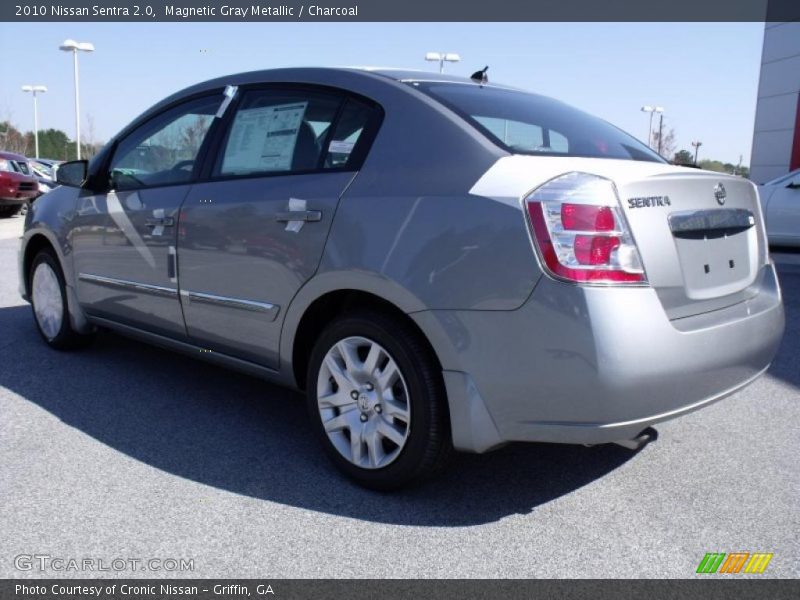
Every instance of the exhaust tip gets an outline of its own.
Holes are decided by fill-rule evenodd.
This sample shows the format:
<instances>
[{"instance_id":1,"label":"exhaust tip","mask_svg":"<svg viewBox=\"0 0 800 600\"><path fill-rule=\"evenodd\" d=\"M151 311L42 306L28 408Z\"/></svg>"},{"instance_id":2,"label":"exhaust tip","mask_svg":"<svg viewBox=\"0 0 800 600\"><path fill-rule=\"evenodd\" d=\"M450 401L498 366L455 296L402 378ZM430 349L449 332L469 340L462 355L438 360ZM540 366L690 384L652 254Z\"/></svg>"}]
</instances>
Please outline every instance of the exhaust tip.
<instances>
[{"instance_id":1,"label":"exhaust tip","mask_svg":"<svg viewBox=\"0 0 800 600\"><path fill-rule=\"evenodd\" d=\"M648 427L632 439L614 441L614 443L625 448L635 451L641 450L644 446L658 439L658 432L652 427Z\"/></svg>"}]
</instances>

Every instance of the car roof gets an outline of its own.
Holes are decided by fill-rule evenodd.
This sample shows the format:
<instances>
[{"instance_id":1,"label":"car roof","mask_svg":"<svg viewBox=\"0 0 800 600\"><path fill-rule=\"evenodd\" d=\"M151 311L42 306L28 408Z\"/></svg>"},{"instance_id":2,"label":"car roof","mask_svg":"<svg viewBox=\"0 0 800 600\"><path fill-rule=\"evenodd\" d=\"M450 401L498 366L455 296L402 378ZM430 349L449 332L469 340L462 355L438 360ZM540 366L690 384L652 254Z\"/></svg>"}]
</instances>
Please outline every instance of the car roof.
<instances>
[{"instance_id":1,"label":"car roof","mask_svg":"<svg viewBox=\"0 0 800 600\"><path fill-rule=\"evenodd\" d=\"M171 104L195 94L200 94L231 85L238 86L265 83L308 83L316 85L329 85L335 87L361 87L360 83L366 84L383 81L388 86L397 86L403 83L416 82L443 82L459 84L479 85L468 78L417 70L382 67L292 67L260 70L230 74L201 82L176 92L157 103L138 116L116 135L112 140L124 135L139 123ZM492 85L488 87L502 87Z\"/></svg>"},{"instance_id":2,"label":"car roof","mask_svg":"<svg viewBox=\"0 0 800 600\"><path fill-rule=\"evenodd\" d=\"M352 67L341 67L348 70L361 71L377 74L398 81L432 81L462 83L474 83L468 78L454 75L414 69L385 67L357 66Z\"/></svg>"},{"instance_id":3,"label":"car roof","mask_svg":"<svg viewBox=\"0 0 800 600\"><path fill-rule=\"evenodd\" d=\"M268 69L231 74L205 81L189 87L170 96L168 100L174 99L192 93L207 91L227 84L243 85L261 82L301 82L306 78L315 82L325 84L327 78L332 83L338 81L343 74L368 79L382 78L395 82L435 82L477 85L475 81L465 77L419 70L385 67L347 66L345 67L297 67ZM488 84L489 87L501 87L507 89L514 89L507 86L499 86L495 84Z\"/></svg>"},{"instance_id":4,"label":"car roof","mask_svg":"<svg viewBox=\"0 0 800 600\"><path fill-rule=\"evenodd\" d=\"M18 154L6 151L0 151L0 158L13 160L18 161L26 161L28 160L25 156Z\"/></svg>"},{"instance_id":5,"label":"car roof","mask_svg":"<svg viewBox=\"0 0 800 600\"><path fill-rule=\"evenodd\" d=\"M407 83L411 82L467 84L473 86L480 85L474 80L467 77L442 73L437 73L423 70L380 67L350 67L351 70L359 70L380 75L393 80ZM521 91L526 91L515 87L488 81L481 86Z\"/></svg>"}]
</instances>

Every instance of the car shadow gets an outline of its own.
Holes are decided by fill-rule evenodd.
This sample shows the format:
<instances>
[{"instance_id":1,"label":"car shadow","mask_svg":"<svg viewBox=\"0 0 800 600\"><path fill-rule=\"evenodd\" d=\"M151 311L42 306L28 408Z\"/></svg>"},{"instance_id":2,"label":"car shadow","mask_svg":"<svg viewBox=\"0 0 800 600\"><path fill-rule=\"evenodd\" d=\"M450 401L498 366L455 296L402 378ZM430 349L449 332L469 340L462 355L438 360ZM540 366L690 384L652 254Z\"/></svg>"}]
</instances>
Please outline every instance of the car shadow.
<instances>
[{"instance_id":1,"label":"car shadow","mask_svg":"<svg viewBox=\"0 0 800 600\"><path fill-rule=\"evenodd\" d=\"M595 481L629 460L636 453L614 445L587 447L518 443L484 455L459 454L442 477L414 489L388 494L366 491L338 475L313 437L301 395L263 381L103 331L89 350L67 353L50 350L38 336L28 306L0 308L0 384L109 447L153 467L187 479L235 493L317 511L371 521L404 525L463 526L492 522L509 515L531 513L537 507Z\"/></svg>"}]
</instances>

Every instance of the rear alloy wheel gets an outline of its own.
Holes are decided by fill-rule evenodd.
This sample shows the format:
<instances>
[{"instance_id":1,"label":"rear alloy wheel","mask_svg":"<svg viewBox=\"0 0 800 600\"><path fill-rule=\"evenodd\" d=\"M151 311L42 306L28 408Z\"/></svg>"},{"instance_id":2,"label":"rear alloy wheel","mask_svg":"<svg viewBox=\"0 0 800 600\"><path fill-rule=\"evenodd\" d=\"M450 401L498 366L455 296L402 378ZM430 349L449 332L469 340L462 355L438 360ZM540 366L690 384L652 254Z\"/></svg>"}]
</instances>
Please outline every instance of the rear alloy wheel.
<instances>
[{"instance_id":1,"label":"rear alloy wheel","mask_svg":"<svg viewBox=\"0 0 800 600\"><path fill-rule=\"evenodd\" d=\"M70 349L87 345L93 338L92 334L87 335L78 333L72 328L67 309L66 288L62 272L57 260L50 250L43 250L36 255L31 268L29 281L31 294L31 302L35 321L42 338L52 347L58 349Z\"/></svg>"},{"instance_id":2,"label":"rear alloy wheel","mask_svg":"<svg viewBox=\"0 0 800 600\"><path fill-rule=\"evenodd\" d=\"M326 353L317 378L317 403L321 419L329 440L341 455L352 464L365 469L377 469L392 463L405 447L410 431L410 407L408 389L402 374L390 354L376 342L363 337L349 337L340 341Z\"/></svg>"},{"instance_id":3,"label":"rear alloy wheel","mask_svg":"<svg viewBox=\"0 0 800 600\"><path fill-rule=\"evenodd\" d=\"M338 319L324 331L313 351L307 381L309 411L325 447L333 461L342 471L362 485L379 490L396 489L422 480L443 466L451 450L445 394L440 370L417 334L406 323L400 323L381 313L364 311Z\"/></svg>"}]
</instances>

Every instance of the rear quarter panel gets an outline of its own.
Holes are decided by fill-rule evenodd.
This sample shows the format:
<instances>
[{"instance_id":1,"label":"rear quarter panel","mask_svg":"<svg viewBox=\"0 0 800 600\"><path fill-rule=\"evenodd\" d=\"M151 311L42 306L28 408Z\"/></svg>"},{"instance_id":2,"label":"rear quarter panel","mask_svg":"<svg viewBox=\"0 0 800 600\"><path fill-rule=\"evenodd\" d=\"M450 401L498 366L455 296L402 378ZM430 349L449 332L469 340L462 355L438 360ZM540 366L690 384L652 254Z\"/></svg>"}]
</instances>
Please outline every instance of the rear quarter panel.
<instances>
[{"instance_id":1,"label":"rear quarter panel","mask_svg":"<svg viewBox=\"0 0 800 600\"><path fill-rule=\"evenodd\" d=\"M354 270L369 272L407 291L418 300L419 309L511 310L523 305L541 274L532 251L519 203L499 201L469 193L475 183L504 153L450 111L402 83L392 83L382 98L375 98L385 109L384 121L362 169L341 200L320 267L320 273Z\"/></svg>"}]
</instances>

